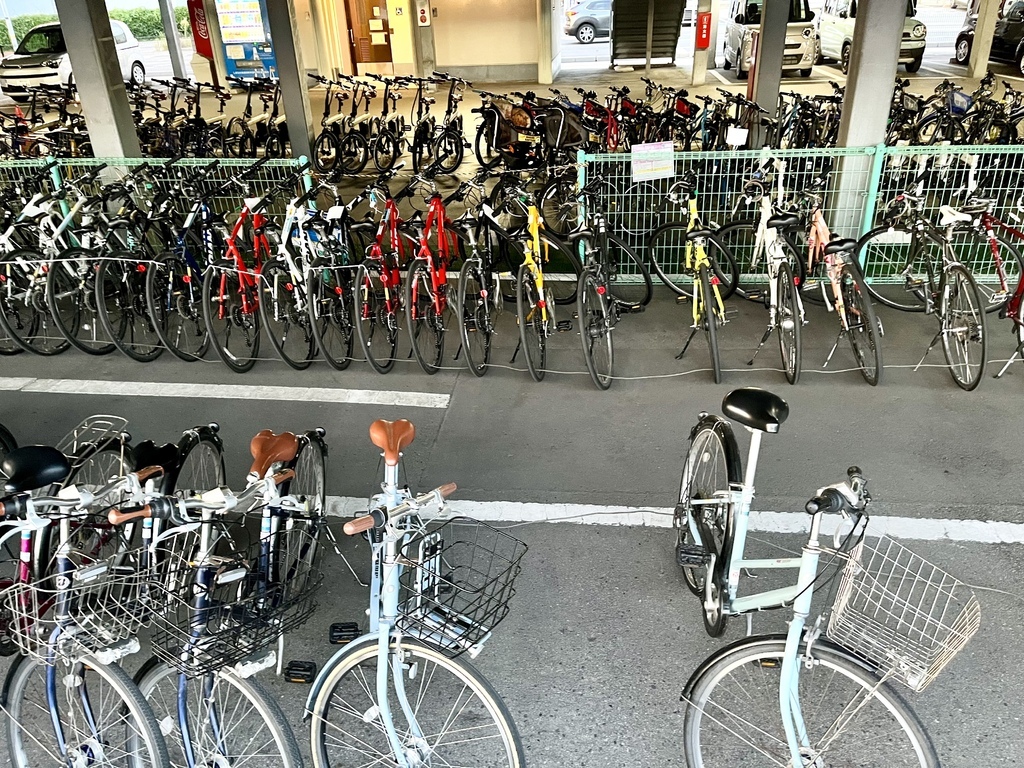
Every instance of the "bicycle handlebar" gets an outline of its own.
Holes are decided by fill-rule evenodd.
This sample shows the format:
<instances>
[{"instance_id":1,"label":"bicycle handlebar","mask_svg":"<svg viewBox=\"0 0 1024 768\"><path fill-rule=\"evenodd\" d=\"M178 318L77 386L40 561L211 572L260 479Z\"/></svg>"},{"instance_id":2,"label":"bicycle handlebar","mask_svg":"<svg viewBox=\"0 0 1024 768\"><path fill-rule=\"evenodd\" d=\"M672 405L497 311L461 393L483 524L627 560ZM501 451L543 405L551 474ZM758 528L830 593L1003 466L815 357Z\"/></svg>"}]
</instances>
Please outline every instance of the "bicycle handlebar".
<instances>
[{"instance_id":1,"label":"bicycle handlebar","mask_svg":"<svg viewBox=\"0 0 1024 768\"><path fill-rule=\"evenodd\" d=\"M430 503L440 504L457 490L457 485L453 483L447 483L425 494L405 502L390 510L382 507L371 511L366 515L347 522L343 525L343 531L348 535L356 535L371 529L384 527L389 521L395 521L413 512Z\"/></svg>"}]
</instances>

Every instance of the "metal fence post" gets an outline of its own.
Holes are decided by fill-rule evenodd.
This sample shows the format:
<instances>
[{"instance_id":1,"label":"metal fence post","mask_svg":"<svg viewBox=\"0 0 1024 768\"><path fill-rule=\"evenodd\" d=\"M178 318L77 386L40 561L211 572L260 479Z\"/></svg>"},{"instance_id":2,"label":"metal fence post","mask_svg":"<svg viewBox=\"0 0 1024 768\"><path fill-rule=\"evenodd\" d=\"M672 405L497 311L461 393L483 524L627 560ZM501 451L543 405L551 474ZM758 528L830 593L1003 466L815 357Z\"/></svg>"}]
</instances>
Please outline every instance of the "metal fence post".
<instances>
[{"instance_id":1,"label":"metal fence post","mask_svg":"<svg viewBox=\"0 0 1024 768\"><path fill-rule=\"evenodd\" d=\"M866 198L864 206L863 217L859 235L863 237L873 226L879 193L879 188L883 169L887 154L885 145L881 144L872 149L872 163L870 171Z\"/></svg>"}]
</instances>

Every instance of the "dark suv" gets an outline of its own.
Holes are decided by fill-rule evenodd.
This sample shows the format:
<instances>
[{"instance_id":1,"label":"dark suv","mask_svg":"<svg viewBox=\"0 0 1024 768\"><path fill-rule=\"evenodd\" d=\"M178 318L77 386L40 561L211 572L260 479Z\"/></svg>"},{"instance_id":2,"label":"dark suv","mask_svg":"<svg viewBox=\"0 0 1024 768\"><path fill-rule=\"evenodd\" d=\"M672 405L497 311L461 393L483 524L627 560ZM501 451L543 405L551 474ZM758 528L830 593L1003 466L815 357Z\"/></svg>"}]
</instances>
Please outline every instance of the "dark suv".
<instances>
[{"instance_id":1,"label":"dark suv","mask_svg":"<svg viewBox=\"0 0 1024 768\"><path fill-rule=\"evenodd\" d=\"M598 36L606 37L610 34L611 0L582 0L582 2L567 10L564 31L568 35L575 36L578 41L585 44L590 43Z\"/></svg>"},{"instance_id":2,"label":"dark suv","mask_svg":"<svg viewBox=\"0 0 1024 768\"><path fill-rule=\"evenodd\" d=\"M996 24L991 49L990 59L1012 63L1022 72L1024 72L1024 12L1024 0L1004 0ZM966 16L964 27L956 38L954 57L956 62L964 65L968 63L973 43L978 16L978 0L972 0Z\"/></svg>"}]
</instances>

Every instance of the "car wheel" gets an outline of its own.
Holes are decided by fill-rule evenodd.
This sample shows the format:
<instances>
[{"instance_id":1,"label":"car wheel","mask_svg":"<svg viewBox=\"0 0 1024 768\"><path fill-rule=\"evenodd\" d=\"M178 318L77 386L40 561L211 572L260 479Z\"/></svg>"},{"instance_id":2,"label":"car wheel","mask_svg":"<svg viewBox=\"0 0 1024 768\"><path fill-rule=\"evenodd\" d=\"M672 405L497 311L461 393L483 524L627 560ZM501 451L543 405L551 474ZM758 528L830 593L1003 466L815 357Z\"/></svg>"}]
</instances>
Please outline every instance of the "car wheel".
<instances>
[{"instance_id":1,"label":"car wheel","mask_svg":"<svg viewBox=\"0 0 1024 768\"><path fill-rule=\"evenodd\" d=\"M954 51L954 56L956 63L963 65L967 65L969 61L971 49L971 39L965 36L957 38Z\"/></svg>"},{"instance_id":2,"label":"car wheel","mask_svg":"<svg viewBox=\"0 0 1024 768\"><path fill-rule=\"evenodd\" d=\"M575 34L576 39L583 44L588 44L594 41L595 35L595 28L593 25L584 23L580 25Z\"/></svg>"},{"instance_id":3,"label":"car wheel","mask_svg":"<svg viewBox=\"0 0 1024 768\"><path fill-rule=\"evenodd\" d=\"M813 63L816 65L821 65L823 62L823 58L821 50L821 44L820 37L816 36L815 39L815 47Z\"/></svg>"},{"instance_id":4,"label":"car wheel","mask_svg":"<svg viewBox=\"0 0 1024 768\"><path fill-rule=\"evenodd\" d=\"M135 61L132 65L130 73L130 79L133 85L142 85L145 81L145 67L141 62Z\"/></svg>"},{"instance_id":5,"label":"car wheel","mask_svg":"<svg viewBox=\"0 0 1024 768\"><path fill-rule=\"evenodd\" d=\"M804 78L810 77L813 69L809 68L799 70L799 75Z\"/></svg>"},{"instance_id":6,"label":"car wheel","mask_svg":"<svg viewBox=\"0 0 1024 768\"><path fill-rule=\"evenodd\" d=\"M1024 74L1024 49L1018 53L1016 61L1018 71Z\"/></svg>"},{"instance_id":7,"label":"car wheel","mask_svg":"<svg viewBox=\"0 0 1024 768\"><path fill-rule=\"evenodd\" d=\"M843 74L848 74L849 70L851 54L851 45L848 43L843 46L841 52L840 67Z\"/></svg>"},{"instance_id":8,"label":"car wheel","mask_svg":"<svg viewBox=\"0 0 1024 768\"><path fill-rule=\"evenodd\" d=\"M731 61L726 57L724 60L724 67L722 67L726 70L731 70L733 66Z\"/></svg>"},{"instance_id":9,"label":"car wheel","mask_svg":"<svg viewBox=\"0 0 1024 768\"><path fill-rule=\"evenodd\" d=\"M746 80L749 76L749 70L743 70L739 61L736 65L736 70L737 78L741 80Z\"/></svg>"},{"instance_id":10,"label":"car wheel","mask_svg":"<svg viewBox=\"0 0 1024 768\"><path fill-rule=\"evenodd\" d=\"M910 62L905 65L905 68L908 73L915 73L919 71L922 65L922 58L917 58Z\"/></svg>"}]
</instances>

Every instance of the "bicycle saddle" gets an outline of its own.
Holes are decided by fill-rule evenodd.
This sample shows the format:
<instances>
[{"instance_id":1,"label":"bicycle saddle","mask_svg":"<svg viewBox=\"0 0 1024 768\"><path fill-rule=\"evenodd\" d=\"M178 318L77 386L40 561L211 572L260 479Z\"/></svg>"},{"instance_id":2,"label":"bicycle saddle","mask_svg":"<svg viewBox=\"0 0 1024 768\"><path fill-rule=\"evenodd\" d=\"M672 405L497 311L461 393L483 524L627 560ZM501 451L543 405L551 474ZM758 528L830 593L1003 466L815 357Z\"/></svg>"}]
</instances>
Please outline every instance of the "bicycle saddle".
<instances>
[{"instance_id":1,"label":"bicycle saddle","mask_svg":"<svg viewBox=\"0 0 1024 768\"><path fill-rule=\"evenodd\" d=\"M726 416L743 425L766 433L777 433L781 425L789 416L789 405L782 398L766 390L755 387L745 387L731 391L723 398L722 409Z\"/></svg>"},{"instance_id":2,"label":"bicycle saddle","mask_svg":"<svg viewBox=\"0 0 1024 768\"><path fill-rule=\"evenodd\" d=\"M369 431L370 438L374 445L384 450L385 463L389 466L396 466L402 449L413 442L415 435L415 426L407 420L401 419L393 422L379 419L371 423Z\"/></svg>"},{"instance_id":3,"label":"bicycle saddle","mask_svg":"<svg viewBox=\"0 0 1024 768\"><path fill-rule=\"evenodd\" d=\"M796 214L791 213L775 214L769 218L767 222L767 227L781 230L792 229L799 227L801 223L800 217Z\"/></svg>"},{"instance_id":4,"label":"bicycle saddle","mask_svg":"<svg viewBox=\"0 0 1024 768\"><path fill-rule=\"evenodd\" d=\"M177 466L179 455L177 446L171 442L158 446L150 439L133 446L132 451L134 459L134 466L135 472L150 466L159 466L168 471Z\"/></svg>"},{"instance_id":5,"label":"bicycle saddle","mask_svg":"<svg viewBox=\"0 0 1024 768\"><path fill-rule=\"evenodd\" d=\"M276 434L269 429L265 429L256 434L250 444L250 450L253 457L253 463L250 469L250 473L255 473L262 479L274 463L292 461L298 452L298 439L295 434L288 432Z\"/></svg>"},{"instance_id":6,"label":"bicycle saddle","mask_svg":"<svg viewBox=\"0 0 1024 768\"><path fill-rule=\"evenodd\" d=\"M0 467L8 477L3 489L5 493L11 494L38 489L64 480L71 473L71 466L67 457L57 449L45 446L28 446L16 449L7 455Z\"/></svg>"},{"instance_id":7,"label":"bicycle saddle","mask_svg":"<svg viewBox=\"0 0 1024 768\"><path fill-rule=\"evenodd\" d=\"M830 255L846 252L853 251L857 243L856 239L848 238L836 238L827 243L823 249L823 253Z\"/></svg>"}]
</instances>

